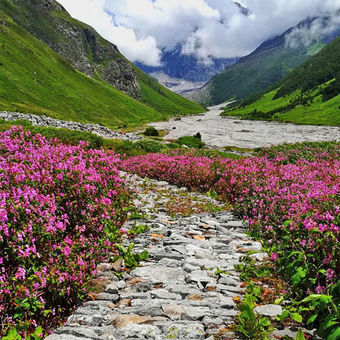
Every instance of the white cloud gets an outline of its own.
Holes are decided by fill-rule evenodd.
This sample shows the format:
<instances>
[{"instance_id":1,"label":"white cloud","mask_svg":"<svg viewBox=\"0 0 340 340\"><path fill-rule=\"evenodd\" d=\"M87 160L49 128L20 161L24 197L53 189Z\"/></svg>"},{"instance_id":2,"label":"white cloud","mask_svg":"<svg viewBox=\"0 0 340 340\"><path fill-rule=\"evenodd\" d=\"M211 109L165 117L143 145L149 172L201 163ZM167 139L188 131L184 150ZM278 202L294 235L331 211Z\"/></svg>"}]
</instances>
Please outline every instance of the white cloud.
<instances>
[{"instance_id":1,"label":"white cloud","mask_svg":"<svg viewBox=\"0 0 340 340\"><path fill-rule=\"evenodd\" d=\"M340 7L340 0L246 0L236 1L249 9L251 14L247 16L241 13L241 9L230 0L58 0L73 16L91 25L107 39L115 43L126 57L133 61L141 61L149 65L158 65L162 49L173 49L177 44L182 44L182 53L195 55L204 62L208 63L211 57L225 58L242 56L249 53L265 40L279 34L309 16L320 15L333 12Z\"/></svg>"},{"instance_id":2,"label":"white cloud","mask_svg":"<svg viewBox=\"0 0 340 340\"><path fill-rule=\"evenodd\" d=\"M104 10L105 6L105 0L58 0L72 16L86 23L96 29L99 34L109 41L117 45L123 54L132 61L139 61L149 65L157 66L160 65L161 51L157 46L157 40L152 36L146 36L140 39L137 38L134 29L127 27L114 25L112 16Z\"/></svg>"}]
</instances>

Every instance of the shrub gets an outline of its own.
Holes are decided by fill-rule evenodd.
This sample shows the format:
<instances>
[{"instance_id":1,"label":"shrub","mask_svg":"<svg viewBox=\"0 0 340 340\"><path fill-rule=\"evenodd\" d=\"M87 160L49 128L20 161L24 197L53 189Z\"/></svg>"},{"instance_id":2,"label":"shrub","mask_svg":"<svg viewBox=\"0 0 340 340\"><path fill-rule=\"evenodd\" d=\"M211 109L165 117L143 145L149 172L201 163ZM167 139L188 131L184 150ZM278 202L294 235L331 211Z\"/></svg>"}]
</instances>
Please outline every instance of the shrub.
<instances>
[{"instance_id":1,"label":"shrub","mask_svg":"<svg viewBox=\"0 0 340 340\"><path fill-rule=\"evenodd\" d=\"M176 141L177 144L181 145L185 145L191 148L195 148L202 149L205 144L198 138L194 136L185 136L178 138Z\"/></svg>"},{"instance_id":2,"label":"shrub","mask_svg":"<svg viewBox=\"0 0 340 340\"><path fill-rule=\"evenodd\" d=\"M150 127L147 127L144 133L145 136L154 137L158 137L159 135L159 131L154 127L152 126L148 126Z\"/></svg>"},{"instance_id":3,"label":"shrub","mask_svg":"<svg viewBox=\"0 0 340 340\"><path fill-rule=\"evenodd\" d=\"M150 139L142 139L144 140L137 141L135 144L136 148L140 149L146 152L149 152L156 153L160 151L165 147L161 142Z\"/></svg>"},{"instance_id":4,"label":"shrub","mask_svg":"<svg viewBox=\"0 0 340 340\"><path fill-rule=\"evenodd\" d=\"M119 160L114 153L101 150L88 150L88 145L82 142L77 146L66 146L55 140L48 141L40 135L33 135L19 127L14 127L0 135L0 304L0 312L2 316L2 326L0 334L4 335L10 327L15 327L23 337L34 332L38 324L45 329L55 325L85 297L89 289L89 282L95 273L96 266L112 249L116 240L120 238L120 228L126 217L124 212L129 200L128 194L125 190L117 168Z\"/></svg>"}]
</instances>

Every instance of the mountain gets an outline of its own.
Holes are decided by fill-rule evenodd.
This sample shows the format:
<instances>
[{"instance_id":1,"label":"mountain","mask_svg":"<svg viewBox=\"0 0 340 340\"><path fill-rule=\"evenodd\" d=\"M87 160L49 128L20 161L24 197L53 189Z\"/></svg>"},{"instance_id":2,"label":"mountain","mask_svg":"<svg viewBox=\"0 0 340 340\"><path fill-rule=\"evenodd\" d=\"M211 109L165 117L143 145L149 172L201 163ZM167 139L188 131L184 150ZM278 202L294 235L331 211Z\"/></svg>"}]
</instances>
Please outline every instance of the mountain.
<instances>
[{"instance_id":1,"label":"mountain","mask_svg":"<svg viewBox=\"0 0 340 340\"><path fill-rule=\"evenodd\" d=\"M260 119L284 121L305 124L330 125L340 125L340 37L338 37L300 66L287 75L273 86L270 90L256 97L251 98L233 106L227 108L224 114L226 116L239 116L246 119Z\"/></svg>"},{"instance_id":2,"label":"mountain","mask_svg":"<svg viewBox=\"0 0 340 340\"><path fill-rule=\"evenodd\" d=\"M240 59L237 63L231 66L221 73L215 76L204 86L191 95L191 98L201 103L208 104L218 104L231 99L241 100L263 91L274 84L289 72L307 60L325 46L328 42L332 40L340 34L340 25L332 22L333 17L324 17L322 18L308 18L285 32L281 35L266 41L262 44L253 52L249 55Z\"/></svg>"},{"instance_id":3,"label":"mountain","mask_svg":"<svg viewBox=\"0 0 340 340\"><path fill-rule=\"evenodd\" d=\"M218 73L224 70L231 65L237 62L238 58L228 59L220 59L212 58L209 62L205 63L200 61L195 57L191 55L186 55L182 54L182 49L181 45L177 45L173 50L168 51L164 49L162 55L161 62L161 66L155 67L145 65L141 63L135 63L138 67L159 81L163 85L176 92L182 94L190 90L199 88L213 76Z\"/></svg>"},{"instance_id":4,"label":"mountain","mask_svg":"<svg viewBox=\"0 0 340 340\"><path fill-rule=\"evenodd\" d=\"M122 122L129 123L164 119L169 115L202 112L202 107L175 94L163 87L136 67L122 56L116 46L103 39L93 28L71 17L61 5L53 0L1 0L0 9L3 20L0 26L1 44L2 51L0 55L1 68L0 85L0 108L36 113L44 113L61 118L97 122L112 127Z\"/></svg>"}]
</instances>

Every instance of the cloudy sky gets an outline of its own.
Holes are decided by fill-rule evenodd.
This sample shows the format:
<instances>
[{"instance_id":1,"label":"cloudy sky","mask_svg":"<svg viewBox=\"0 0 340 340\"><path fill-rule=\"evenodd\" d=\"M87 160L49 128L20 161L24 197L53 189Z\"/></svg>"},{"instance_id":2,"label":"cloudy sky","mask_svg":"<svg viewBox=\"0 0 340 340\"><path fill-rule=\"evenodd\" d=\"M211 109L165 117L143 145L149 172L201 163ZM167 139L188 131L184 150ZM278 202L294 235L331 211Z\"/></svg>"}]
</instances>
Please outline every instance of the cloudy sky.
<instances>
[{"instance_id":1,"label":"cloudy sky","mask_svg":"<svg viewBox=\"0 0 340 340\"><path fill-rule=\"evenodd\" d=\"M244 56L252 51L265 40L281 33L290 27L295 25L308 16L312 16L333 13L340 8L340 0L238 0L238 5L232 0L58 0L73 17L89 24L108 40L116 44L124 55L132 61L139 61L145 64L154 66L159 65L162 49L171 49L180 43L183 54L192 54L202 61L208 61L210 57L223 58Z\"/></svg>"}]
</instances>

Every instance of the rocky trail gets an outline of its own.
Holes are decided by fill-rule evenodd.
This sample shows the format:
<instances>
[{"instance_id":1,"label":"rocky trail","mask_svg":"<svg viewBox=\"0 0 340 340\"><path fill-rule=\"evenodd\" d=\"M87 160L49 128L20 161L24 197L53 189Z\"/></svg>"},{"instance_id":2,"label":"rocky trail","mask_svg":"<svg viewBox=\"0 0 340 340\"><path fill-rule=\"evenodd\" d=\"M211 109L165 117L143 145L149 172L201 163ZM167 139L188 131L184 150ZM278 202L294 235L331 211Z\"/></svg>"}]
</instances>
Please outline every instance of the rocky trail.
<instances>
[{"instance_id":1,"label":"rocky trail","mask_svg":"<svg viewBox=\"0 0 340 340\"><path fill-rule=\"evenodd\" d=\"M234 265L240 263L240 257L250 250L260 251L255 255L260 261L264 255L261 251L261 244L249 239L245 233L246 227L244 222L235 218L232 213L226 210L221 203L207 196L187 192L186 188L177 188L166 183L140 178L134 175L127 175L128 182L138 195L133 203L147 215L138 220L128 220L124 227L128 229L136 225L142 225L150 227L148 231L134 238L134 252L148 251L149 259L136 268L119 279L112 272L116 264L103 262L98 268L98 280L104 283L104 290L96 296L94 300L85 303L77 309L64 325L46 339L51 340L70 340L101 339L105 340L138 339L238 339L229 329L233 318L238 312L233 298L242 295L244 289L238 273L234 269ZM265 306L264 314L280 313L281 306ZM173 209L182 210L185 214L174 216ZM126 234L124 242L127 246L131 241Z\"/></svg>"}]
</instances>

